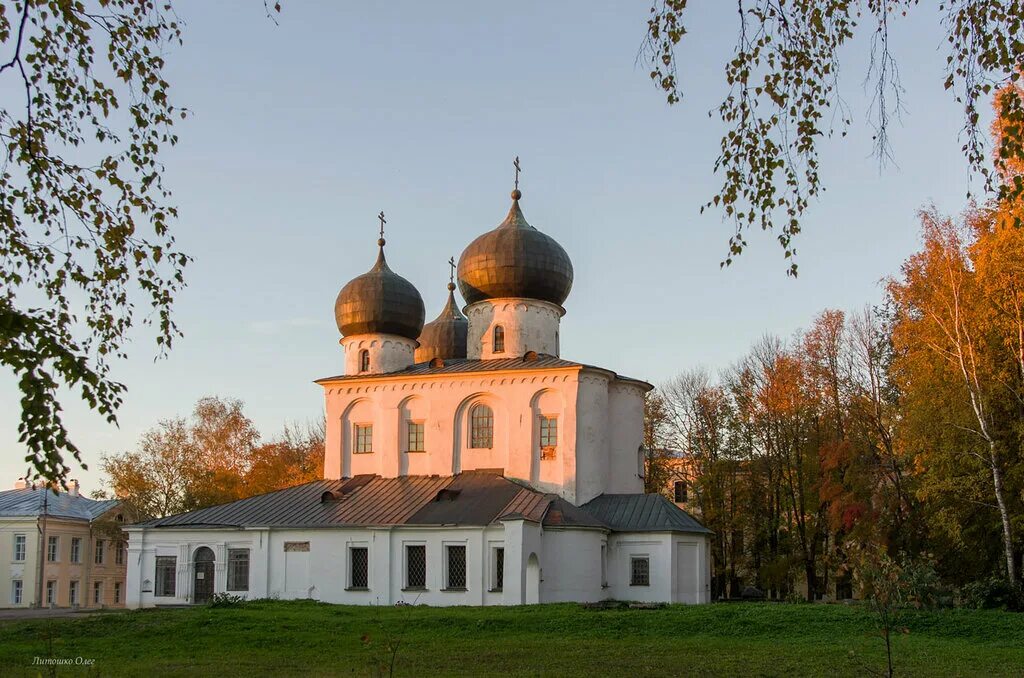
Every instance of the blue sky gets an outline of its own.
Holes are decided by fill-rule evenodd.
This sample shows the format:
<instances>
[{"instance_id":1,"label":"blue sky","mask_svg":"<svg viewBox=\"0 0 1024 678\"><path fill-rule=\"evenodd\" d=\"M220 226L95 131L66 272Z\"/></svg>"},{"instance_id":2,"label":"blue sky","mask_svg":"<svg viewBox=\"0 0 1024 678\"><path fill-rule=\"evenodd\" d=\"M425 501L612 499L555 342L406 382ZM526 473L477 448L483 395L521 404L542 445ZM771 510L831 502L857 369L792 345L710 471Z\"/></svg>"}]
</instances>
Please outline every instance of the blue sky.
<instances>
[{"instance_id":1,"label":"blue sky","mask_svg":"<svg viewBox=\"0 0 1024 678\"><path fill-rule=\"evenodd\" d=\"M370 268L374 259L378 211L388 214L388 263L420 289L431 319L446 300L447 259L504 218L512 185L512 158L522 158L523 211L530 222L562 243L575 264L575 282L561 331L563 355L657 383L686 368L728 366L765 332L789 336L825 308L855 309L882 298L880 284L917 247L917 209L929 202L950 213L962 209L970 178L959 150L960 110L942 87L945 51L936 14L918 6L893 31L895 53L901 64L907 112L891 132L898 166L879 169L865 118L870 97L863 90L868 44L862 38L843 53L842 93L856 120L849 136L824 145L822 175L828 189L809 212L797 244L801 277L792 280L772 235L750 234L751 247L730 269L719 269L730 231L718 212L698 212L719 184L712 172L721 126L709 113L725 95L723 68L737 33L733 3L693 2L679 66L686 98L670 108L635 59L644 34L649 2L350 3L286 0L277 26L266 18L259 0L185 1L175 5L186 23L185 44L169 55L169 76L177 101L195 114L179 128L181 143L166 155L166 179L180 205L179 244L195 258L176 312L185 335L167 359L156 361L150 335L141 330L115 376L129 386L118 429L70 401L66 418L91 470L75 472L88 492L101 484L100 455L129 448L158 419L187 414L198 397L210 394L242 398L249 414L268 438L287 422L322 417L322 392L311 380L342 371L343 358L333 317L333 299L346 281ZM18 402L14 377L0 374L0 486L7 486L26 469L17 440Z\"/></svg>"}]
</instances>

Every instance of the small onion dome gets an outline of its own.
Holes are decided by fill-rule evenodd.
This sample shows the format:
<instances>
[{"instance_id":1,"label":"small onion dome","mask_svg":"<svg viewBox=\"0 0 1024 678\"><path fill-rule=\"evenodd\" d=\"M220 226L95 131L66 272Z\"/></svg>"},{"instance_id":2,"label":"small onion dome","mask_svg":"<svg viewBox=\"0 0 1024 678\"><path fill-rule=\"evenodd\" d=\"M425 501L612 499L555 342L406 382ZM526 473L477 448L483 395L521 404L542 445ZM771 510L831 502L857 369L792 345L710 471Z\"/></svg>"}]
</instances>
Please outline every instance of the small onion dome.
<instances>
[{"instance_id":1,"label":"small onion dome","mask_svg":"<svg viewBox=\"0 0 1024 678\"><path fill-rule=\"evenodd\" d=\"M459 288L468 305L489 298L514 297L536 299L561 305L570 293L573 280L573 267L565 250L552 238L539 231L527 223L519 206L520 191L516 190L512 193L513 203L504 221L496 228L476 238L461 255L458 266L458 278Z\"/></svg>"},{"instance_id":2,"label":"small onion dome","mask_svg":"<svg viewBox=\"0 0 1024 678\"><path fill-rule=\"evenodd\" d=\"M393 334L415 340L422 330L425 316L424 302L417 289L408 281L391 270L386 263L383 247L385 242L382 237L378 242L380 249L376 263L368 272L355 278L345 285L336 299L335 312L337 326L343 336L371 333Z\"/></svg>"},{"instance_id":3,"label":"small onion dome","mask_svg":"<svg viewBox=\"0 0 1024 678\"><path fill-rule=\"evenodd\" d=\"M438 317L425 325L419 339L420 346L415 353L415 362L426 362L435 358L446 359L467 358L468 321L458 308L454 296L455 284L449 283L448 300Z\"/></svg>"}]
</instances>

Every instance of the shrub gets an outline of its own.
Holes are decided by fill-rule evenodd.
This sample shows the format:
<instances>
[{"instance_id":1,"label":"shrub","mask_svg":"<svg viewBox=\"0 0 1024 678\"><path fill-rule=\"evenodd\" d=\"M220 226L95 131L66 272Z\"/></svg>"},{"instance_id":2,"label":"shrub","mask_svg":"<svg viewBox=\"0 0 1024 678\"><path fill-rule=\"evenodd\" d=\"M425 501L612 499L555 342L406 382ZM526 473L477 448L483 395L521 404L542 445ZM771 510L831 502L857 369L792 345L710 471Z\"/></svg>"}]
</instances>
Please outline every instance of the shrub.
<instances>
[{"instance_id":1,"label":"shrub","mask_svg":"<svg viewBox=\"0 0 1024 678\"><path fill-rule=\"evenodd\" d=\"M239 606L246 601L245 597L240 595L233 595L226 593L214 593L208 603L208 605L213 608L234 607Z\"/></svg>"},{"instance_id":2,"label":"shrub","mask_svg":"<svg viewBox=\"0 0 1024 678\"><path fill-rule=\"evenodd\" d=\"M959 603L963 608L981 609L1024 610L1024 592L1020 584L1012 585L1003 577L992 577L969 583L960 589Z\"/></svg>"}]
</instances>

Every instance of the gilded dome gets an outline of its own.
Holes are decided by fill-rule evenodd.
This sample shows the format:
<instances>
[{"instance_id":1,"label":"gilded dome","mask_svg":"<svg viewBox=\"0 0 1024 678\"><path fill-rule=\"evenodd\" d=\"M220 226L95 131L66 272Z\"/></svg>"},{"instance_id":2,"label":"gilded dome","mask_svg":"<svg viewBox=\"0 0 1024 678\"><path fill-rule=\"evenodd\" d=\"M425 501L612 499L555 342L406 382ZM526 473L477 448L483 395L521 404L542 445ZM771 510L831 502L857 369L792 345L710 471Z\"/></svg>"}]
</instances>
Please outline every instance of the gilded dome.
<instances>
[{"instance_id":1,"label":"gilded dome","mask_svg":"<svg viewBox=\"0 0 1024 678\"><path fill-rule=\"evenodd\" d=\"M537 299L561 305L570 293L573 280L573 266L565 250L552 238L532 227L525 219L519 205L520 192L516 190L513 194L513 203L504 221L496 228L476 238L461 255L458 266L458 284L462 295L468 304L491 298L513 297Z\"/></svg>"},{"instance_id":2,"label":"gilded dome","mask_svg":"<svg viewBox=\"0 0 1024 678\"><path fill-rule=\"evenodd\" d=\"M425 312L423 300L417 289L408 281L390 269L385 261L383 237L379 242L380 249L376 263L368 272L355 278L345 285L337 297L335 305L335 315L338 328L343 336L371 333L393 334L415 340L420 334L424 324Z\"/></svg>"},{"instance_id":3,"label":"gilded dome","mask_svg":"<svg viewBox=\"0 0 1024 678\"><path fill-rule=\"evenodd\" d=\"M440 314L432 321L424 325L419 340L420 347L415 350L415 362L425 362L437 358L446 359L467 358L468 321L458 308L454 296L455 284L449 283L448 299Z\"/></svg>"}]
</instances>

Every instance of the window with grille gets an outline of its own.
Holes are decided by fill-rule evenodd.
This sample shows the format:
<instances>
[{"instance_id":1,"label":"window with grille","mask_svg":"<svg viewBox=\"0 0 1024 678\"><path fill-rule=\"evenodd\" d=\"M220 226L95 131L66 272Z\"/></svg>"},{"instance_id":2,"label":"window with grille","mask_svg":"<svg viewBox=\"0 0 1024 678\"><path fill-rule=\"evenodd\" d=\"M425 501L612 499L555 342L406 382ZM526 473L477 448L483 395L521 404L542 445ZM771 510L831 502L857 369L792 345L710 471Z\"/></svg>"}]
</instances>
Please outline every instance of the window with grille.
<instances>
[{"instance_id":1,"label":"window with grille","mask_svg":"<svg viewBox=\"0 0 1024 678\"><path fill-rule=\"evenodd\" d=\"M49 536L47 543L47 562L57 562L59 550L59 536Z\"/></svg>"},{"instance_id":2,"label":"window with grille","mask_svg":"<svg viewBox=\"0 0 1024 678\"><path fill-rule=\"evenodd\" d=\"M228 549L228 557L227 590L232 591L249 591L249 571L250 553L249 549Z\"/></svg>"},{"instance_id":3,"label":"window with grille","mask_svg":"<svg viewBox=\"0 0 1024 678\"><path fill-rule=\"evenodd\" d=\"M71 539L70 556L70 562L79 564L81 555L81 538L75 537Z\"/></svg>"},{"instance_id":4,"label":"window with grille","mask_svg":"<svg viewBox=\"0 0 1024 678\"><path fill-rule=\"evenodd\" d=\"M94 582L93 593L93 603L97 605L102 604L102 583L98 581Z\"/></svg>"},{"instance_id":5,"label":"window with grille","mask_svg":"<svg viewBox=\"0 0 1024 678\"><path fill-rule=\"evenodd\" d=\"M162 597L172 597L175 595L176 565L176 557L172 556L156 556L155 580L154 595Z\"/></svg>"},{"instance_id":6,"label":"window with grille","mask_svg":"<svg viewBox=\"0 0 1024 678\"><path fill-rule=\"evenodd\" d=\"M558 434L557 417L540 416L540 447L545 448L557 446Z\"/></svg>"},{"instance_id":7,"label":"window with grille","mask_svg":"<svg viewBox=\"0 0 1024 678\"><path fill-rule=\"evenodd\" d=\"M409 452L421 452L425 451L424 440L424 422L407 421L407 443L406 450Z\"/></svg>"},{"instance_id":8,"label":"window with grille","mask_svg":"<svg viewBox=\"0 0 1024 678\"><path fill-rule=\"evenodd\" d=\"M25 561L26 557L26 550L27 538L25 534L14 534L14 561Z\"/></svg>"},{"instance_id":9,"label":"window with grille","mask_svg":"<svg viewBox=\"0 0 1024 678\"><path fill-rule=\"evenodd\" d=\"M505 551L503 547L498 547L494 549L494 579L492 588L496 591L500 591L503 590L504 561L504 553Z\"/></svg>"},{"instance_id":10,"label":"window with grille","mask_svg":"<svg viewBox=\"0 0 1024 678\"><path fill-rule=\"evenodd\" d=\"M23 599L23 582L20 580L12 580L11 604L21 604Z\"/></svg>"},{"instance_id":11,"label":"window with grille","mask_svg":"<svg viewBox=\"0 0 1024 678\"><path fill-rule=\"evenodd\" d=\"M687 486L685 481L675 481L674 486L674 501L677 503L687 503Z\"/></svg>"},{"instance_id":12,"label":"window with grille","mask_svg":"<svg viewBox=\"0 0 1024 678\"><path fill-rule=\"evenodd\" d=\"M465 545L446 545L447 565L447 574L446 589L465 589L467 580L466 565L466 549Z\"/></svg>"},{"instance_id":13,"label":"window with grille","mask_svg":"<svg viewBox=\"0 0 1024 678\"><path fill-rule=\"evenodd\" d=\"M69 605L75 605L79 603L79 581L71 581L69 584Z\"/></svg>"},{"instance_id":14,"label":"window with grille","mask_svg":"<svg viewBox=\"0 0 1024 678\"><path fill-rule=\"evenodd\" d=\"M426 549L425 545L406 545L406 588L411 589L422 589L426 587Z\"/></svg>"},{"instance_id":15,"label":"window with grille","mask_svg":"<svg viewBox=\"0 0 1024 678\"><path fill-rule=\"evenodd\" d=\"M498 353L504 352L505 348L505 341L504 343L505 335L504 330L502 326L498 325L493 329L493 352Z\"/></svg>"},{"instance_id":16,"label":"window with grille","mask_svg":"<svg viewBox=\"0 0 1024 678\"><path fill-rule=\"evenodd\" d=\"M103 564L104 560L105 552L105 543L102 539L97 539L95 549L95 558L94 560L95 564Z\"/></svg>"},{"instance_id":17,"label":"window with grille","mask_svg":"<svg viewBox=\"0 0 1024 678\"><path fill-rule=\"evenodd\" d=\"M633 557L631 560L631 586L650 586L650 578L649 557Z\"/></svg>"},{"instance_id":18,"label":"window with grille","mask_svg":"<svg viewBox=\"0 0 1024 678\"><path fill-rule=\"evenodd\" d=\"M372 447L373 427L369 424L357 424L354 426L355 448L355 453L372 453Z\"/></svg>"},{"instance_id":19,"label":"window with grille","mask_svg":"<svg viewBox=\"0 0 1024 678\"><path fill-rule=\"evenodd\" d=\"M55 604L56 598L56 581L51 580L46 582L46 600L47 604Z\"/></svg>"},{"instance_id":20,"label":"window with grille","mask_svg":"<svg viewBox=\"0 0 1024 678\"><path fill-rule=\"evenodd\" d=\"M368 589L368 547L351 547L349 552L350 554L350 588L355 589Z\"/></svg>"},{"instance_id":21,"label":"window with grille","mask_svg":"<svg viewBox=\"0 0 1024 678\"><path fill-rule=\"evenodd\" d=\"M360 351L359 362L359 370L362 372L368 371L370 368L370 361L369 354L368 350L365 349Z\"/></svg>"},{"instance_id":22,"label":"window with grille","mask_svg":"<svg viewBox=\"0 0 1024 678\"><path fill-rule=\"evenodd\" d=\"M477 404L472 407L470 415L470 448L491 448L493 445L493 412L489 406L482 404Z\"/></svg>"},{"instance_id":23,"label":"window with grille","mask_svg":"<svg viewBox=\"0 0 1024 678\"><path fill-rule=\"evenodd\" d=\"M124 564L124 559L126 546L123 541L116 542L115 551L115 564L120 565Z\"/></svg>"},{"instance_id":24,"label":"window with grille","mask_svg":"<svg viewBox=\"0 0 1024 678\"><path fill-rule=\"evenodd\" d=\"M116 604L121 602L122 584L121 582L115 582L114 587L114 603Z\"/></svg>"}]
</instances>

